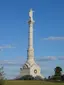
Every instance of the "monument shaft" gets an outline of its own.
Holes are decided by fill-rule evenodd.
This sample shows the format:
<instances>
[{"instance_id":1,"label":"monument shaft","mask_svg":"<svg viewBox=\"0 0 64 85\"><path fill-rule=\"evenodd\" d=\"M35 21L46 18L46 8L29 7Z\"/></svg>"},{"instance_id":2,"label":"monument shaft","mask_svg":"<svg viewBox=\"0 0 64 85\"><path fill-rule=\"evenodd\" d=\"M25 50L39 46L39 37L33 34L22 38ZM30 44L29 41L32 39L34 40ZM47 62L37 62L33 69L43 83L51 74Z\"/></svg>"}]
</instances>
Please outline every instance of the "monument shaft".
<instances>
[{"instance_id":1,"label":"monument shaft","mask_svg":"<svg viewBox=\"0 0 64 85\"><path fill-rule=\"evenodd\" d=\"M29 26L28 37L28 53L27 51L28 55L27 53L27 59L30 60L34 59L34 55L33 42L33 26L34 22L33 17L33 11L31 10L30 9L29 16L30 17L28 22Z\"/></svg>"},{"instance_id":2,"label":"monument shaft","mask_svg":"<svg viewBox=\"0 0 64 85\"><path fill-rule=\"evenodd\" d=\"M29 39L28 44L28 48L33 48L33 23L31 21L29 24L29 36L28 34L29 38L28 41Z\"/></svg>"}]
</instances>

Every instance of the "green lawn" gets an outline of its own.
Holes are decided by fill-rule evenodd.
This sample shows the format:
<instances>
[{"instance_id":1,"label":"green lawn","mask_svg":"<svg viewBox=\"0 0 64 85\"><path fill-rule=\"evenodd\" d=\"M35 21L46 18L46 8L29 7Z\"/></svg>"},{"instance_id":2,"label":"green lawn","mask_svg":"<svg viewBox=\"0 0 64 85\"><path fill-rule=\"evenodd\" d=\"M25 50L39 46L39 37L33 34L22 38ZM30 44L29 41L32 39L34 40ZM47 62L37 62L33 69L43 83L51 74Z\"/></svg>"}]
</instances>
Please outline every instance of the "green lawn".
<instances>
[{"instance_id":1,"label":"green lawn","mask_svg":"<svg viewBox=\"0 0 64 85\"><path fill-rule=\"evenodd\" d=\"M52 82L40 81L28 81L24 80L26 81L20 80L15 81L17 80L7 80L5 83L5 85L64 85L64 83L56 83Z\"/></svg>"}]
</instances>

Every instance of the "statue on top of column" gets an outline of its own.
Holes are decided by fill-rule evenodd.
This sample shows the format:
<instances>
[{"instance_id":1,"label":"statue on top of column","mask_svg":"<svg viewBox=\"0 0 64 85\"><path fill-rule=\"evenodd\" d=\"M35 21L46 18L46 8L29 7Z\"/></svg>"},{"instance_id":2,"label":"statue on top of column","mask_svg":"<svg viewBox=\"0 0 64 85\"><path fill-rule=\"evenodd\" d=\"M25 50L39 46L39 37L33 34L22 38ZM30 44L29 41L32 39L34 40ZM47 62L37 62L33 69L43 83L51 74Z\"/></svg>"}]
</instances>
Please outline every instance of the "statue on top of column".
<instances>
[{"instance_id":1,"label":"statue on top of column","mask_svg":"<svg viewBox=\"0 0 64 85\"><path fill-rule=\"evenodd\" d=\"M35 12L31 9L30 8L29 14L30 20L33 21L33 12Z\"/></svg>"}]
</instances>

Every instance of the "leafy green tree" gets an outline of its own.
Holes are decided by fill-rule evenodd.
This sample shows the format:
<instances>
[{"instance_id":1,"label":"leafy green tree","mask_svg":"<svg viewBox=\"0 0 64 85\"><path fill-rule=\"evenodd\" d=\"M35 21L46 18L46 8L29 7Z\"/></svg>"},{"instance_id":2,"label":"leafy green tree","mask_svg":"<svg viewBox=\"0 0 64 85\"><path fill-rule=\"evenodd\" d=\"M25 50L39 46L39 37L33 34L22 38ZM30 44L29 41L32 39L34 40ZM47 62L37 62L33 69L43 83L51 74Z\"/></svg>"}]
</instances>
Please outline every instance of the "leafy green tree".
<instances>
[{"instance_id":1,"label":"leafy green tree","mask_svg":"<svg viewBox=\"0 0 64 85\"><path fill-rule=\"evenodd\" d=\"M62 68L58 66L54 69L55 73L55 76L61 76L62 72Z\"/></svg>"},{"instance_id":2,"label":"leafy green tree","mask_svg":"<svg viewBox=\"0 0 64 85\"><path fill-rule=\"evenodd\" d=\"M62 68L58 66L54 69L55 73L53 77L54 80L61 80L62 70Z\"/></svg>"}]
</instances>

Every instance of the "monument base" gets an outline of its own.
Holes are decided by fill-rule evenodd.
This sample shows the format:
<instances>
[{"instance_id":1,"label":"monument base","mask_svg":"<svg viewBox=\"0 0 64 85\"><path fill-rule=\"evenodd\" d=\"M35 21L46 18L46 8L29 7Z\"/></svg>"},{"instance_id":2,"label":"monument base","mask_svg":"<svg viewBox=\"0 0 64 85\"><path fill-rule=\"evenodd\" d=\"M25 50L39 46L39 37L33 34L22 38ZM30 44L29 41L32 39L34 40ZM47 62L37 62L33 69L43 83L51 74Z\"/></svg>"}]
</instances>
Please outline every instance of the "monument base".
<instances>
[{"instance_id":1,"label":"monument base","mask_svg":"<svg viewBox=\"0 0 64 85\"><path fill-rule=\"evenodd\" d=\"M40 76L41 78L45 78L40 74L40 69L38 65L34 62L33 64L29 63L29 61L27 61L24 65L22 69L21 70L21 74L20 72L21 76L21 77L27 75L32 75L33 77Z\"/></svg>"}]
</instances>

